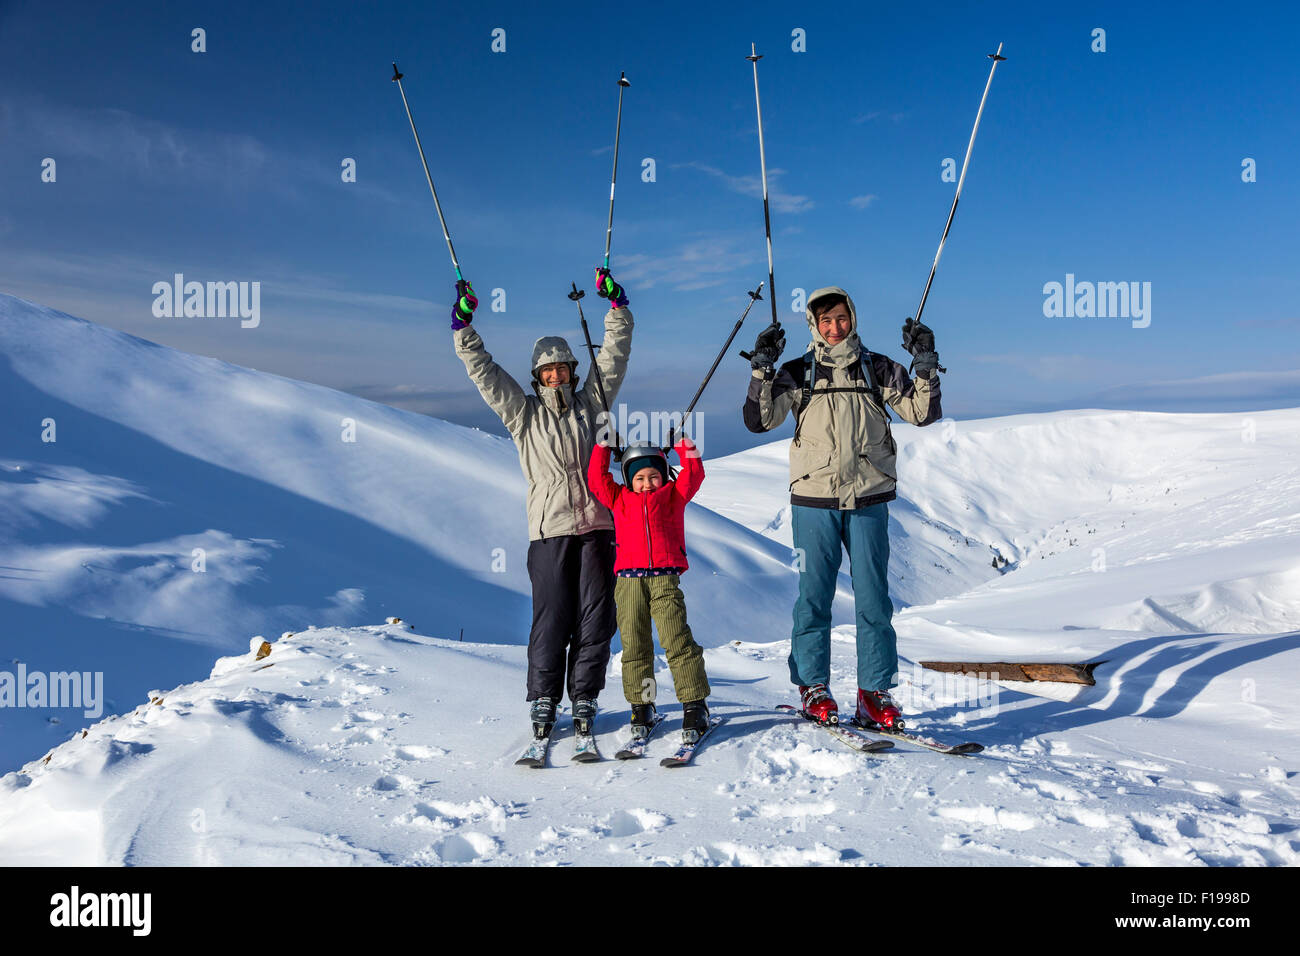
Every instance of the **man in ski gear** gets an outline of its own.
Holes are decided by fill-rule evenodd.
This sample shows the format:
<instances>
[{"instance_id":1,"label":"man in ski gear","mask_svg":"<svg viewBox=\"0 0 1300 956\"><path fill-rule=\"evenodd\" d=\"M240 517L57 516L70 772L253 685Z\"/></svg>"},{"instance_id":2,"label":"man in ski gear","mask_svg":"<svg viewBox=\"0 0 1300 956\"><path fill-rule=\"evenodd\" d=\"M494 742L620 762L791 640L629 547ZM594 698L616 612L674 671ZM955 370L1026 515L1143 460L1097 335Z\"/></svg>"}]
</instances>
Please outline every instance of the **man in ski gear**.
<instances>
[{"instance_id":1,"label":"man in ski gear","mask_svg":"<svg viewBox=\"0 0 1300 956\"><path fill-rule=\"evenodd\" d=\"M452 318L454 348L484 399L503 422L518 448L521 468L528 483L526 508L530 542L527 561L533 596L533 619L529 637L527 698L536 735L549 735L557 704L567 689L573 708L575 729L590 728L597 696L603 688L616 621L614 599L614 521L609 511L586 486L586 465L605 417L596 390L595 374L584 385L577 374L578 362L565 339L555 336L539 337L532 352L530 395L492 359L472 321L477 302L469 283L459 282ZM605 337L596 358L607 399L613 402L626 373L634 322L625 293L605 269L597 269L597 293L612 300L605 318Z\"/></svg>"},{"instance_id":2,"label":"man in ski gear","mask_svg":"<svg viewBox=\"0 0 1300 956\"><path fill-rule=\"evenodd\" d=\"M689 567L685 545L684 511L703 481L704 471L696 445L684 435L675 446L682 468L674 481L669 481L668 461L663 451L648 445L634 445L625 451L622 463L624 485L617 484L609 473L610 447L598 443L589 462L588 481L594 495L613 511L617 546L615 597L618 623L623 645L622 674L624 694L632 709L633 736L648 734L655 723L654 651L650 625L653 619L673 677L676 694L683 707L683 742L695 743L710 726L706 699L710 692L701 646L695 641L688 624L679 578Z\"/></svg>"},{"instance_id":3,"label":"man in ski gear","mask_svg":"<svg viewBox=\"0 0 1300 956\"><path fill-rule=\"evenodd\" d=\"M794 610L789 665L792 682L799 687L803 709L822 723L838 721L838 707L829 691L831 607L844 548L848 549L855 602L858 692L856 717L866 726L900 727L901 715L889 692L897 674L897 638L891 622L893 607L888 592L888 502L896 497L896 445L890 432L888 406L913 425L926 426L941 418L938 358L931 330L910 320L904 327L905 345L914 351L915 379L900 364L861 345L854 302L842 288L818 288L808 299L806 315L812 341L806 354L776 368L784 342L778 327L770 326L759 335L751 362L753 369L743 412L746 427L756 433L773 430L792 412L797 423L790 449L790 480L793 544L801 559L798 596Z\"/></svg>"}]
</instances>

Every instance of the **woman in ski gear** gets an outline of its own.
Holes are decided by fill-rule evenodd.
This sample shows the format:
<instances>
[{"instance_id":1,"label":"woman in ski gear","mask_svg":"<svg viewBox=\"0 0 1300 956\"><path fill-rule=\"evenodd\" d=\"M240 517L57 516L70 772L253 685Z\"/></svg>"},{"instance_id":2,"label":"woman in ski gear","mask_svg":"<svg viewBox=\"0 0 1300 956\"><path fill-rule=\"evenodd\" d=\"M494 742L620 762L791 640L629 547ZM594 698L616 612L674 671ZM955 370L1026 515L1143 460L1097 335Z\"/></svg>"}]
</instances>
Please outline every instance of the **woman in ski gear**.
<instances>
[{"instance_id":1,"label":"woman in ski gear","mask_svg":"<svg viewBox=\"0 0 1300 956\"><path fill-rule=\"evenodd\" d=\"M829 682L831 607L844 548L848 550L855 603L858 696L856 717L865 725L897 726L901 716L888 691L897 681L897 638L891 622L893 607L888 592L888 502L896 497L896 446L889 427L888 406L913 425L925 426L941 418L938 359L931 330L911 321L904 328L905 344L915 350L916 379L910 379L904 366L861 345L854 302L842 288L826 287L811 293L805 312L812 340L807 353L776 368L785 340L778 327L769 326L758 337L751 362L753 370L743 411L746 427L756 433L773 430L792 412L797 423L789 454L793 546L802 556L789 662L791 681L799 687L803 709L822 722L838 720L838 707L826 686Z\"/></svg>"},{"instance_id":2,"label":"woman in ski gear","mask_svg":"<svg viewBox=\"0 0 1300 956\"><path fill-rule=\"evenodd\" d=\"M633 735L648 734L655 720L654 648L651 633L651 620L655 625L673 677L676 694L683 707L683 740L694 743L710 726L706 699L710 692L701 646L695 641L688 624L679 578L689 567L685 545L684 510L703 482L704 470L696 446L684 435L675 446L682 468L675 481L669 481L668 462L663 450L646 445L634 445L625 451L622 463L624 485L617 484L609 473L610 449L602 443L592 451L587 480L596 497L613 511L617 546L615 593L618 623L623 645L622 674L624 694L632 709Z\"/></svg>"},{"instance_id":3,"label":"woman in ski gear","mask_svg":"<svg viewBox=\"0 0 1300 956\"><path fill-rule=\"evenodd\" d=\"M549 733L556 707L566 688L572 702L576 729L589 728L599 692L603 689L613 633L616 627L614 600L614 523L609 511L587 487L585 468L600 431L607 427L593 375L584 384L577 374L578 362L567 342L557 335L538 338L531 357L531 395L492 359L472 321L477 302L469 283L459 282L452 320L454 347L484 399L503 422L518 448L521 468L528 483L526 508L530 543L526 562L532 586L533 618L529 638L527 695L535 731ZM604 268L596 270L597 292L612 301L605 318L605 336L596 360L608 401L613 401L626 374L634 322L625 293Z\"/></svg>"}]
</instances>

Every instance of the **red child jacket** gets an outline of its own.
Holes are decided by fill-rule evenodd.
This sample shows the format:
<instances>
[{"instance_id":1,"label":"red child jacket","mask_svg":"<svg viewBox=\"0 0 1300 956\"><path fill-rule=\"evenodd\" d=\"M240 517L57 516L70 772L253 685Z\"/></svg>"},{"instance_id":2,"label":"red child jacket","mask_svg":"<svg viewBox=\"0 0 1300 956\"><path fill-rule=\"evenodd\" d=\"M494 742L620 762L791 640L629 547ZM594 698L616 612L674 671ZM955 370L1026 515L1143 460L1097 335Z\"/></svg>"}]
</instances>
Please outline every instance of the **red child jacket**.
<instances>
[{"instance_id":1,"label":"red child jacket","mask_svg":"<svg viewBox=\"0 0 1300 956\"><path fill-rule=\"evenodd\" d=\"M704 478L703 465L693 443L683 435L675 447L682 464L676 479L651 492L637 493L615 481L609 472L611 449L599 444L594 447L588 470L588 483L594 495L613 512L617 548L615 570L666 567L688 568L683 521L686 505L699 489Z\"/></svg>"}]
</instances>

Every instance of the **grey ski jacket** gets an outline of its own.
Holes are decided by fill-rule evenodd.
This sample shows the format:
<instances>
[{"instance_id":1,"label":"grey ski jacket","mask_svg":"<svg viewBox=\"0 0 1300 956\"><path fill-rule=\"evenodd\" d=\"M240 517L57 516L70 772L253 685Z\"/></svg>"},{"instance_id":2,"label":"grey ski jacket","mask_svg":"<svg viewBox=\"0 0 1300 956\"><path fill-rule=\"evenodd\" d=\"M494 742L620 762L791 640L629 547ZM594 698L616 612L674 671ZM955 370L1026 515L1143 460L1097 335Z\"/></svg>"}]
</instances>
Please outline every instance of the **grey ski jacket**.
<instances>
[{"instance_id":1,"label":"grey ski jacket","mask_svg":"<svg viewBox=\"0 0 1300 956\"><path fill-rule=\"evenodd\" d=\"M583 384L575 375L568 386L543 387L535 376L538 366L564 360L576 371L577 362L564 339L552 336L539 339L534 349L531 394L493 360L473 325L453 332L455 348L482 397L503 422L517 446L521 468L528 483L526 508L530 540L580 534L599 529L613 529L612 513L592 495L586 481L586 469L604 416L594 374ZM627 370L634 318L628 308L614 308L605 315L605 336L596 357L607 398L612 408Z\"/></svg>"}]
</instances>

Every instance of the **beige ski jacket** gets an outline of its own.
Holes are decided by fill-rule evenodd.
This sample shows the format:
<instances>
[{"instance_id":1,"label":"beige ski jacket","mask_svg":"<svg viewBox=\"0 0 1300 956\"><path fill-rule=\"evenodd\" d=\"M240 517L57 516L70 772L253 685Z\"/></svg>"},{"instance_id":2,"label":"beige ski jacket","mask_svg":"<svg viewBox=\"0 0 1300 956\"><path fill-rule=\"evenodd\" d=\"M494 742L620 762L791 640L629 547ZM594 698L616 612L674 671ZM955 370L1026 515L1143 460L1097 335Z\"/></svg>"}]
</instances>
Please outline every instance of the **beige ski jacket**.
<instances>
[{"instance_id":1,"label":"beige ski jacket","mask_svg":"<svg viewBox=\"0 0 1300 956\"><path fill-rule=\"evenodd\" d=\"M767 432L779 426L792 411L797 423L790 449L790 488L792 504L839 510L860 508L896 498L896 445L891 433L886 405L895 409L904 420L922 427L942 417L938 374L909 380L906 368L888 357L863 348L857 333L857 313L851 297L837 286L818 289L809 297L806 315L813 341L808 352L771 373L754 370L743 411L746 426L753 432ZM816 300L830 294L844 295L852 318L850 335L832 347L818 331L812 307Z\"/></svg>"}]
</instances>

